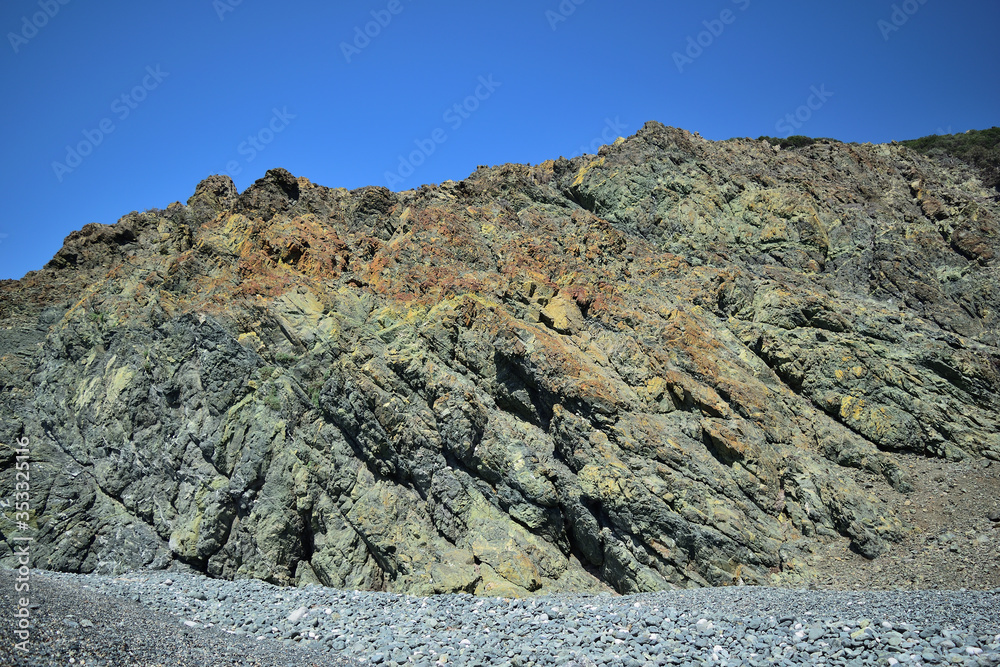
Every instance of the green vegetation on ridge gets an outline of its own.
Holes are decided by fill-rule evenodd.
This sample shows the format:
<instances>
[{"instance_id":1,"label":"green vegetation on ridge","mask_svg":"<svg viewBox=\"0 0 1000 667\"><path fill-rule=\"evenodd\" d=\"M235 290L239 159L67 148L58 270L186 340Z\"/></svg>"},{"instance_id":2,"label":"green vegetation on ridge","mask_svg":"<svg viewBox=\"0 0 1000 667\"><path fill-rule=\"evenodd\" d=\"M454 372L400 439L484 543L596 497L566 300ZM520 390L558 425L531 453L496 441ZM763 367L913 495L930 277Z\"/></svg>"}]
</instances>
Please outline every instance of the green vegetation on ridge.
<instances>
[{"instance_id":1,"label":"green vegetation on ridge","mask_svg":"<svg viewBox=\"0 0 1000 667\"><path fill-rule=\"evenodd\" d=\"M801 135L795 135L784 138L779 138L767 136L762 136L758 137L758 141L766 141L772 145L778 146L784 149L805 147L820 142L831 142L840 143L838 140L826 138L813 138Z\"/></svg>"},{"instance_id":2,"label":"green vegetation on ridge","mask_svg":"<svg viewBox=\"0 0 1000 667\"><path fill-rule=\"evenodd\" d=\"M1000 127L994 127L986 130L971 130L964 133L948 135L931 135L916 139L897 142L922 154L937 158L948 157L964 162L978 170L985 186L1000 190ZM757 138L784 149L797 149L818 143L839 142L835 139L810 137L801 135L795 135L783 138L772 137L764 135Z\"/></svg>"},{"instance_id":3,"label":"green vegetation on ridge","mask_svg":"<svg viewBox=\"0 0 1000 667\"><path fill-rule=\"evenodd\" d=\"M950 156L965 162L979 170L985 186L1000 189L1000 127L995 127L985 130L971 130L965 133L949 135L932 135L913 140L898 142L919 152L934 157Z\"/></svg>"}]
</instances>

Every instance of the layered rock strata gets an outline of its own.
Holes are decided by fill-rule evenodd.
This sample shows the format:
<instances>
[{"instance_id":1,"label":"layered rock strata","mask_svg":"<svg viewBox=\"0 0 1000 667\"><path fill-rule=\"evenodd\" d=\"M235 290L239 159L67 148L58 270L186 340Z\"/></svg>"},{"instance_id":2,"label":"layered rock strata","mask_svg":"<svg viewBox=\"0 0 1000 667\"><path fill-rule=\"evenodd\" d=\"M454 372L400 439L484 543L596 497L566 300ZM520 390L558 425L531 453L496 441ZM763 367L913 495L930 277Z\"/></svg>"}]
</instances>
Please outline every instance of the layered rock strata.
<instances>
[{"instance_id":1,"label":"layered rock strata","mask_svg":"<svg viewBox=\"0 0 1000 667\"><path fill-rule=\"evenodd\" d=\"M58 570L107 573L133 568L180 566L221 577L425 594L460 592L502 596L610 588L623 593L691 586L809 581L802 555L814 543L849 538L855 550L876 559L906 526L844 470L867 468L904 492L910 483L892 453L1000 459L1000 293L997 195L964 166L945 167L901 146L822 142L790 151L752 140L711 141L651 122L637 134L579 159L479 169L465 180L396 193L383 188L330 189L276 168L241 194L226 176L203 180L190 200L75 231L46 268L0 286L0 490L13 491L15 442L30 441L35 565ZM0 542L1 561L14 564L9 521Z\"/></svg>"}]
</instances>

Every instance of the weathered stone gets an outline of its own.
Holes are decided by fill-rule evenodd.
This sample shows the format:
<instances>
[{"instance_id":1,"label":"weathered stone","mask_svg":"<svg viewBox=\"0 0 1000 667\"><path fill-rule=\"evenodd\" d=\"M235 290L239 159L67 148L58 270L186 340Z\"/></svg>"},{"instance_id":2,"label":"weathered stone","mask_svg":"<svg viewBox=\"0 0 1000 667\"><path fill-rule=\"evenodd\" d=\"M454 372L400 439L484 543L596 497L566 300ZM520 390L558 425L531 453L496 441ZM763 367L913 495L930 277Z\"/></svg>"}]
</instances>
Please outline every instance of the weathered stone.
<instances>
[{"instance_id":1,"label":"weathered stone","mask_svg":"<svg viewBox=\"0 0 1000 667\"><path fill-rule=\"evenodd\" d=\"M203 180L187 205L125 216L117 225L90 225L71 235L46 269L0 285L0 489L7 498L14 488L15 442L30 443L35 565L63 570L113 572L139 567L190 568L222 577L430 594L452 592L515 596L571 590L651 591L673 586L808 582L805 545L847 537L864 556L876 559L903 528L900 519L846 475L845 467L866 469L905 493L913 484L892 454L903 451L946 458L993 456L1000 450L1000 381L997 201L960 167L943 167L902 147L827 143L779 152L749 139L711 143L653 122L599 156L478 170L464 181L395 194L383 188L328 189L274 169L239 196L224 176ZM14 564L12 535L2 535L0 561Z\"/></svg>"},{"instance_id":2,"label":"weathered stone","mask_svg":"<svg viewBox=\"0 0 1000 667\"><path fill-rule=\"evenodd\" d=\"M584 321L578 305L573 300L562 295L557 295L541 310L540 318L543 323L559 333L568 334L576 333L584 328Z\"/></svg>"}]
</instances>

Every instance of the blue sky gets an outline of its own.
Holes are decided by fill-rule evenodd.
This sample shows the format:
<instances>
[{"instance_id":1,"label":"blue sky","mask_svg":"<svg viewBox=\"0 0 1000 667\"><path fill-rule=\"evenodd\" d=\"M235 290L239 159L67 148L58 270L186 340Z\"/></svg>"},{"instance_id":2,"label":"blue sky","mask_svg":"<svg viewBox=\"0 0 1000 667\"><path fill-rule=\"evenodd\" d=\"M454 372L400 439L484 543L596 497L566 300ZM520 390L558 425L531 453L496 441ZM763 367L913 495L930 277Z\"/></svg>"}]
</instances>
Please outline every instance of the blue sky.
<instances>
[{"instance_id":1,"label":"blue sky","mask_svg":"<svg viewBox=\"0 0 1000 667\"><path fill-rule=\"evenodd\" d=\"M699 2L551 0L474 3L445 0L369 0L353 1L175 0L168 2L53 0L6 0L0 10L3 155L0 170L6 204L0 214L0 278L17 278L46 264L70 232L90 222L112 223L126 213L187 200L202 177L229 172L241 191L274 166L330 187L388 186L396 190L465 177L480 164L524 163L588 152L613 136L634 134L647 119L695 131L710 139L804 134L861 142L882 142L999 125L1000 89L998 83L1000 4L993 0L941 0L806 2L731 0Z\"/></svg>"}]
</instances>

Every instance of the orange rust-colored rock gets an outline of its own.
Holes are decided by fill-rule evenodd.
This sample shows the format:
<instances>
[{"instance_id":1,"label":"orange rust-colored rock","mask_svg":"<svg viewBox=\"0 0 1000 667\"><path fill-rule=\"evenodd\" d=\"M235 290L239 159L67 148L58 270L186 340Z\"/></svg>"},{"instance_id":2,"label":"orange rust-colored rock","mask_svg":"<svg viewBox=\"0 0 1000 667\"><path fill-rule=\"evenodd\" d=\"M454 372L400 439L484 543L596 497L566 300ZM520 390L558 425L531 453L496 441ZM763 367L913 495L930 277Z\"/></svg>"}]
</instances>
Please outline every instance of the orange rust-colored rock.
<instances>
[{"instance_id":1,"label":"orange rust-colored rock","mask_svg":"<svg viewBox=\"0 0 1000 667\"><path fill-rule=\"evenodd\" d=\"M815 546L843 541L876 559L905 528L903 520L853 482L844 467L864 468L905 493L911 483L892 454L897 450L947 458L1000 457L997 250L998 202L960 167L943 167L902 147L821 143L782 152L755 140L711 142L653 123L597 156L476 170L468 179L396 193L383 188L330 189L275 169L242 194L224 176L206 179L187 202L74 232L46 268L0 287L0 451L27 437L39 453L31 487L47 500L38 518L37 565L83 571L180 564L216 575L420 593L465 592L511 595L611 588L621 592L743 582L805 585L814 575L807 562ZM0 560L11 561L11 547L0 542ZM5 464L0 491L14 484Z\"/></svg>"}]
</instances>

